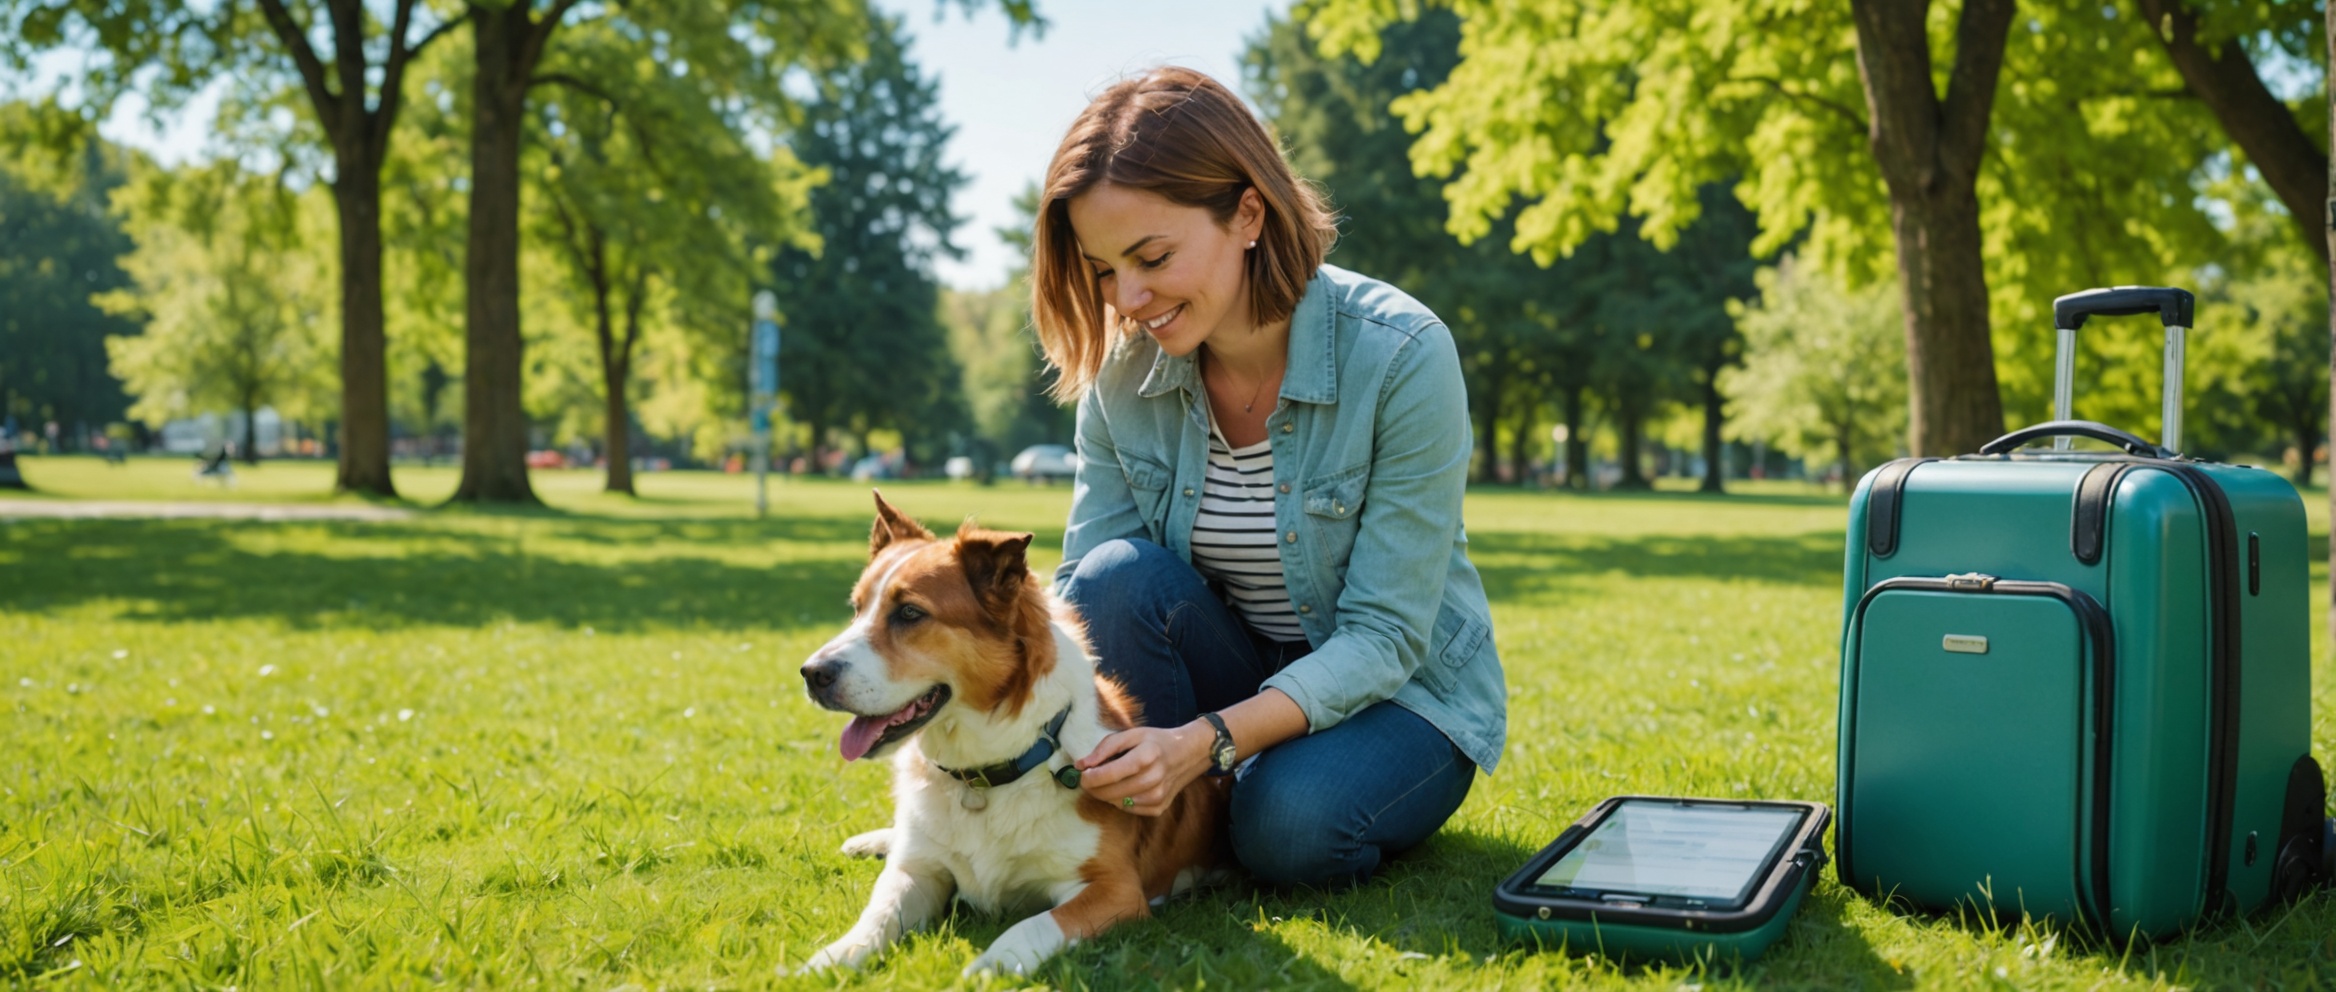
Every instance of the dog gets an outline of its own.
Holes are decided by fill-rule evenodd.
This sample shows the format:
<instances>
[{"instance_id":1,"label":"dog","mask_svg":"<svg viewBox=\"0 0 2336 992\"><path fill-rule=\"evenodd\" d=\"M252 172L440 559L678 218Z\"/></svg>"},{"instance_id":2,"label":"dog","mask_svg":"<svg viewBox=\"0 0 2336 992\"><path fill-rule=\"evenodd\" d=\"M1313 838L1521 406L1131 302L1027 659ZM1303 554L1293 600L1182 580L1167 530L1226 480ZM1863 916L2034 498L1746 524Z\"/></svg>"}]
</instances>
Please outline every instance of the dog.
<instances>
[{"instance_id":1,"label":"dog","mask_svg":"<svg viewBox=\"0 0 2336 992\"><path fill-rule=\"evenodd\" d=\"M852 837L844 853L886 858L869 903L852 929L810 959L803 972L854 966L942 914L953 897L989 913L1032 913L1011 926L964 971L1027 974L1061 950L1127 920L1148 917L1152 903L1217 877L1230 862L1226 836L1226 779L1203 777L1190 784L1156 817L1133 816L1078 790L1075 763L1112 732L1139 724L1139 708L1120 686L1098 673L1077 612L1033 579L1025 558L1033 535L989 531L967 522L947 541L900 514L877 493L868 564L851 595L855 620L801 666L807 692L816 705L852 715L838 742L846 761L893 754L894 826Z\"/></svg>"}]
</instances>

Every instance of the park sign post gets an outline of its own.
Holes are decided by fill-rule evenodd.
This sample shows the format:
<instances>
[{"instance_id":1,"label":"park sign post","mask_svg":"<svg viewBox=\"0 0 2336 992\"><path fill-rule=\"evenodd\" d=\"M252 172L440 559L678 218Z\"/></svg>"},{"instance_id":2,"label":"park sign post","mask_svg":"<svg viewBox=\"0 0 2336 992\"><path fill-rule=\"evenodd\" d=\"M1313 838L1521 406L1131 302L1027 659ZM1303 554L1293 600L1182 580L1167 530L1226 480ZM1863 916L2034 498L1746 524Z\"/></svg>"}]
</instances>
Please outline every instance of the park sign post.
<instances>
[{"instance_id":1,"label":"park sign post","mask_svg":"<svg viewBox=\"0 0 2336 992\"><path fill-rule=\"evenodd\" d=\"M770 454L772 413L778 382L778 361L780 329L775 319L776 304L774 294L767 290L756 292L753 302L750 378L751 406L754 446L753 460L756 477L756 515L761 518L767 515L767 476Z\"/></svg>"}]
</instances>

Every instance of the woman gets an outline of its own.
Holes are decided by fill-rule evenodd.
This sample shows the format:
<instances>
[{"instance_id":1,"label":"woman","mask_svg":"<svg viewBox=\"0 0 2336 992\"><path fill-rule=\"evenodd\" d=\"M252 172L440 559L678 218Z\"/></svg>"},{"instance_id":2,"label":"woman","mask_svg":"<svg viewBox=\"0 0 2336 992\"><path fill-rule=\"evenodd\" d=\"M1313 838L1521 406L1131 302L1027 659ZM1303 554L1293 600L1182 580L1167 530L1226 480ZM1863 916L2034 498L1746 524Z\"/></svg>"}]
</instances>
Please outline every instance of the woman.
<instances>
[{"instance_id":1,"label":"woman","mask_svg":"<svg viewBox=\"0 0 2336 992\"><path fill-rule=\"evenodd\" d=\"M1388 285L1323 264L1336 227L1318 193L1292 174L1272 138L1225 87L1192 70L1166 67L1108 89L1076 119L1048 169L1032 260L1035 321L1062 400L1076 400L1080 464L1056 588L1083 613L1102 668L1141 701L1147 725L1112 735L1081 761L1083 790L1140 815L1157 815L1184 784L1248 760L1232 788L1232 843L1245 868L1265 883L1330 887L1366 879L1386 858L1426 839L1461 805L1478 767L1491 771L1504 744L1506 695L1480 578L1465 556L1460 513L1471 438L1457 353L1446 327L1421 305Z\"/></svg>"}]
</instances>

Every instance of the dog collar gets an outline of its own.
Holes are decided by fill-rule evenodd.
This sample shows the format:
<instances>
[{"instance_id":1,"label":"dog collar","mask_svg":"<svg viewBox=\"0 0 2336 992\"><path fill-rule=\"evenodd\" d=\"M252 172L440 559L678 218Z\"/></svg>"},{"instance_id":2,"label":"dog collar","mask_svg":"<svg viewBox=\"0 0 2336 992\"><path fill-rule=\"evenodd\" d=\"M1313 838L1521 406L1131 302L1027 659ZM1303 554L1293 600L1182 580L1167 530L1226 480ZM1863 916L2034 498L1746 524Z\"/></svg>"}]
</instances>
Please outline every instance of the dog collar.
<instances>
[{"instance_id":1,"label":"dog collar","mask_svg":"<svg viewBox=\"0 0 2336 992\"><path fill-rule=\"evenodd\" d=\"M953 769L936 765L941 770L967 784L975 791L966 798L969 808L981 808L972 804L972 797L988 789L1010 784L1042 765L1060 749L1059 735L1072 709L1067 704L1043 729L1037 741L1015 759L971 769ZM1055 780L1065 788L1076 788L1076 777L1066 782L1059 774Z\"/></svg>"}]
</instances>

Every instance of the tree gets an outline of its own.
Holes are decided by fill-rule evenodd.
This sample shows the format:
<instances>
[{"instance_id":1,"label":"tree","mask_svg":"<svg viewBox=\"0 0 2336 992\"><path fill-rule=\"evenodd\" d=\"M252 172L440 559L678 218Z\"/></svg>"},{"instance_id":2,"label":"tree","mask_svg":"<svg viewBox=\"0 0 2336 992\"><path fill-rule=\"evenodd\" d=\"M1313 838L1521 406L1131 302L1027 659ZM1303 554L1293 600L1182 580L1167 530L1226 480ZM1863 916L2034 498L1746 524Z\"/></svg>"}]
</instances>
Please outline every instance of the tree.
<instances>
[{"instance_id":1,"label":"tree","mask_svg":"<svg viewBox=\"0 0 2336 992\"><path fill-rule=\"evenodd\" d=\"M1879 277L1882 232L1891 232L1906 302L1914 450L1969 451L2001 430L1993 325L2010 312L2021 347L2039 336L2025 317L2070 287L2125 282L2210 258L2216 237L2188 184L2191 167L2220 147L2201 107L2157 95L2180 89L2173 69L2154 60L2103 56L2153 48L2141 19L2113 8L2033 5L1987 0L1933 13L1930 4L1799 5L1747 0L1708 3L1683 0L1435 0L1461 14L1468 55L1443 86L1400 100L1394 108L1416 132L1413 166L1446 179L1452 231L1477 238L1515 209L1515 248L1555 258L1630 215L1661 245L1701 213L1700 187L1724 180L1759 218L1758 254L1797 244L1802 257L1858 284ZM1328 49L1373 54L1375 28L1410 7L1362 0L1314 0L1316 33Z\"/></svg>"},{"instance_id":2,"label":"tree","mask_svg":"<svg viewBox=\"0 0 2336 992\"><path fill-rule=\"evenodd\" d=\"M464 461L454 500L535 502L524 465L528 428L521 396L524 348L520 325L520 165L528 94L536 86L561 85L593 92L595 83L565 60L555 38L570 17L611 24L611 30L650 46L638 69L686 73L705 66L754 108L786 106L786 73L808 60L815 69L857 52L865 11L850 0L748 0L616 5L580 5L578 0L551 0L539 10L534 0L469 0L474 56L470 101L472 120L469 232L465 256L466 309ZM1036 22L1030 0L1000 0L1017 27Z\"/></svg>"},{"instance_id":3,"label":"tree","mask_svg":"<svg viewBox=\"0 0 2336 992\"><path fill-rule=\"evenodd\" d=\"M45 170L34 156L13 156L0 164L0 426L8 422L100 425L121 418L127 403L120 384L107 372L105 337L136 333L136 322L102 311L90 302L91 295L123 288L129 281L115 260L132 246L107 206L109 193L123 181L121 154L110 146L91 141ZM0 106L0 143L21 148L39 110L23 105Z\"/></svg>"},{"instance_id":4,"label":"tree","mask_svg":"<svg viewBox=\"0 0 2336 992\"><path fill-rule=\"evenodd\" d=\"M1721 373L1721 389L1737 401L1732 435L1745 440L1764 440L1797 457L1829 459L1839 463L1845 488L1854 483L1863 466L1890 455L1906 416L1902 334L1895 290L1884 282L1851 291L1822 270L1787 258L1777 266L1759 271L1760 302L1730 307L1744 338L1743 365Z\"/></svg>"},{"instance_id":5,"label":"tree","mask_svg":"<svg viewBox=\"0 0 2336 992\"><path fill-rule=\"evenodd\" d=\"M1437 222L1438 183L1411 173L1407 137L1387 108L1393 100L1441 82L1459 60L1459 21L1446 12L1434 10L1411 22L1388 24L1379 40L1390 56L1372 62L1320 53L1308 41L1304 21L1273 19L1243 55L1246 90L1283 140L1295 171L1326 188L1341 217L1343 231L1328 260L1389 282L1418 298L1446 321L1460 350L1478 444L1472 476L1478 482L1493 479L1501 425L1512 423L1512 461L1522 474L1521 447L1554 377L1587 364L1575 326L1578 299L1564 293L1565 280L1488 241L1464 246Z\"/></svg>"},{"instance_id":6,"label":"tree","mask_svg":"<svg viewBox=\"0 0 2336 992\"><path fill-rule=\"evenodd\" d=\"M2190 92L2201 100L2274 193L2302 237L2303 245L2326 262L2329 257L2324 177L2330 168L2325 147L2314 143L2302 125L2306 106L2292 106L2271 93L2255 64L2258 55L2293 64L2313 61L2313 37L2318 26L2309 5L2210 3L2196 6L2183 0L2135 0L2142 21L2151 27ZM2322 103L2322 99L2307 99L2306 105Z\"/></svg>"},{"instance_id":7,"label":"tree","mask_svg":"<svg viewBox=\"0 0 2336 992\"><path fill-rule=\"evenodd\" d=\"M256 412L269 404L297 416L332 403L332 382L318 371L333 357L324 330L330 320L337 274L306 242L321 236L329 206L320 194L303 197L227 162L172 175L153 170L117 194L116 203L138 246L121 261L134 286L101 294L97 302L109 312L143 320L146 333L107 339L113 370L138 398L130 413L151 425L226 407L244 414L243 455L257 461Z\"/></svg>"},{"instance_id":8,"label":"tree","mask_svg":"<svg viewBox=\"0 0 2336 992\"><path fill-rule=\"evenodd\" d=\"M2252 202L2238 197L2229 265L2207 271L2199 286L2198 333L2191 336L2187 378L2191 384L2185 419L2186 450L2225 456L2272 454L2291 447L2297 459L2292 474L2297 488L2309 487L2328 421L2328 299L2324 263L2295 243L2289 219L2268 188L2261 188Z\"/></svg>"},{"instance_id":9,"label":"tree","mask_svg":"<svg viewBox=\"0 0 2336 992\"><path fill-rule=\"evenodd\" d=\"M820 75L794 144L804 163L827 170L829 182L811 194L813 222L823 247L817 254L797 248L781 250L773 263L773 280L787 323L782 342L782 389L790 415L810 428L814 457L824 453L829 430L849 431L864 452L870 431L899 430L914 456L946 442L946 424L963 423L961 379L936 310L939 296L928 266L934 253L955 251L949 239L959 219L949 213L949 197L965 178L943 159L953 129L939 120L935 84L905 59L905 38L897 22L878 17L869 26L864 59Z\"/></svg>"},{"instance_id":10,"label":"tree","mask_svg":"<svg viewBox=\"0 0 2336 992\"><path fill-rule=\"evenodd\" d=\"M81 85L90 96L82 112L94 121L126 89L137 87L160 105L182 99L221 76L234 79L262 111L283 104L272 96L293 89L333 163L328 178L339 220L341 435L337 488L381 496L395 496L388 468L388 411L381 267L380 173L401 106L406 69L417 55L455 27L463 18L442 19L416 0L390 0L386 25L378 8L358 0L262 0L206 4L173 0L123 5L88 0L51 4L27 0L0 0L0 22L15 26L8 61L22 72L32 52L68 46L104 52Z\"/></svg>"},{"instance_id":11,"label":"tree","mask_svg":"<svg viewBox=\"0 0 2336 992\"><path fill-rule=\"evenodd\" d=\"M604 24L577 26L565 37L566 61L590 86L561 86L535 104L530 141L541 158L537 229L543 242L553 245L573 279L560 295L583 305L595 346L608 491L632 494L629 387L646 322L693 316L702 318L700 333L722 335L742 327L756 274L752 242L788 240L805 249L818 248L800 220L810 184L822 177L804 168L784 149L769 159L754 153L739 122L723 112L734 96L715 81L729 77L725 66L700 66L688 73L630 71L648 52Z\"/></svg>"},{"instance_id":12,"label":"tree","mask_svg":"<svg viewBox=\"0 0 2336 992\"><path fill-rule=\"evenodd\" d=\"M1329 189L1347 224L1332 260L1389 279L1420 297L1450 323L1463 355L1480 454L1476 477L1489 479L1503 429L1520 482L1553 395L1565 426L1569 485L1587 483L1587 406L1601 395L1613 411L1627 455L1636 455L1639 430L1659 406L1677 399L1706 404L1714 425L1725 417L1709 373L1733 361L1735 332L1724 302L1750 293L1752 217L1716 186L1701 192L1710 209L1665 253L1630 232L1593 234L1569 258L1527 258L1509 250L1501 237L1461 243L1439 222L1442 183L1413 172L1408 136L1389 106L1444 84L1460 56L1461 23L1449 10L1425 10L1416 20L1387 23L1375 39L1383 56L1368 63L1351 55L1325 56L1310 43L1304 21L1273 21L1244 57L1251 95L1288 143L1294 166ZM1625 457L1625 484L1646 485L1635 457Z\"/></svg>"}]
</instances>

